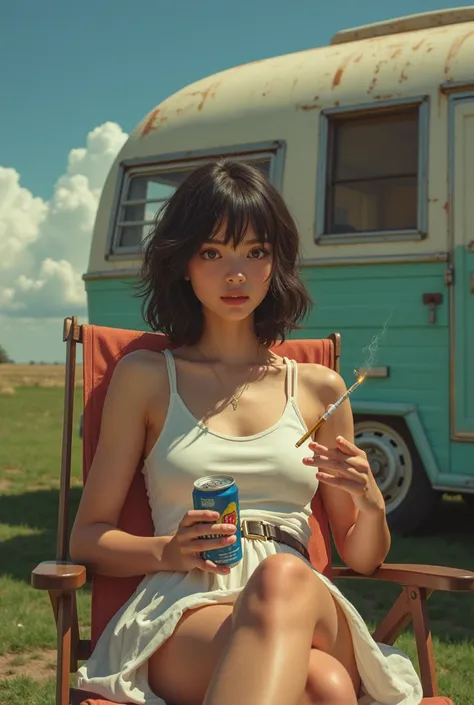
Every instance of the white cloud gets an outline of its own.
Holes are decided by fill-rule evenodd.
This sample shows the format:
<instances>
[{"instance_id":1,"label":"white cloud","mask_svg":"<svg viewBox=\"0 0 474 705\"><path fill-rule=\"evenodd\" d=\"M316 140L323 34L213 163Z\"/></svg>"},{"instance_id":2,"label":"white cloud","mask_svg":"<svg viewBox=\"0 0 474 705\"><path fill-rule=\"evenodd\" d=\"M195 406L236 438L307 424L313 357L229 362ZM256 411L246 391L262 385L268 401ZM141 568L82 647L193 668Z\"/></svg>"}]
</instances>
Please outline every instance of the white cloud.
<instances>
[{"instance_id":1,"label":"white cloud","mask_svg":"<svg viewBox=\"0 0 474 705\"><path fill-rule=\"evenodd\" d=\"M59 318L72 313L85 314L85 294L82 275L86 269L94 220L102 188L108 172L118 152L128 137L117 124L108 122L91 130L86 140L86 147L70 150L66 172L56 182L51 200L47 201L36 197L20 185L20 176L14 169L0 168L0 317L43 318Z\"/></svg>"},{"instance_id":2,"label":"white cloud","mask_svg":"<svg viewBox=\"0 0 474 705\"><path fill-rule=\"evenodd\" d=\"M47 214L48 206L41 198L34 198L30 192L20 186L19 174L13 169L0 167L0 271L2 271L2 280L4 275L2 270L7 270L20 264L22 256L29 245L37 240L40 228Z\"/></svg>"}]
</instances>

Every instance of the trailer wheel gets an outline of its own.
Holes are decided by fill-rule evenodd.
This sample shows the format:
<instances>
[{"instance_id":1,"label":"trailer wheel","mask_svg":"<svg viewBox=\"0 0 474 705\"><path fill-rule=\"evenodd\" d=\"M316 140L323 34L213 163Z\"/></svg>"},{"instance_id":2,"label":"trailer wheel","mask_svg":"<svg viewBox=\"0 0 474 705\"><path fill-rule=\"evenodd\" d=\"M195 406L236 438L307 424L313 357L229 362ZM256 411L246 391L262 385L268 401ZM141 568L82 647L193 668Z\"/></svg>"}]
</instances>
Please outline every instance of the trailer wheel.
<instances>
[{"instance_id":1,"label":"trailer wheel","mask_svg":"<svg viewBox=\"0 0 474 705\"><path fill-rule=\"evenodd\" d=\"M463 500L464 502L469 508L474 509L474 494L466 493L461 496L463 496Z\"/></svg>"},{"instance_id":2,"label":"trailer wheel","mask_svg":"<svg viewBox=\"0 0 474 705\"><path fill-rule=\"evenodd\" d=\"M397 533L407 535L414 533L424 525L431 516L439 501L439 494L432 488L414 443L404 421L396 417L370 417L356 416L355 421L355 441L357 446L364 450L367 454L372 471L386 503L387 521L391 530Z\"/></svg>"}]
</instances>

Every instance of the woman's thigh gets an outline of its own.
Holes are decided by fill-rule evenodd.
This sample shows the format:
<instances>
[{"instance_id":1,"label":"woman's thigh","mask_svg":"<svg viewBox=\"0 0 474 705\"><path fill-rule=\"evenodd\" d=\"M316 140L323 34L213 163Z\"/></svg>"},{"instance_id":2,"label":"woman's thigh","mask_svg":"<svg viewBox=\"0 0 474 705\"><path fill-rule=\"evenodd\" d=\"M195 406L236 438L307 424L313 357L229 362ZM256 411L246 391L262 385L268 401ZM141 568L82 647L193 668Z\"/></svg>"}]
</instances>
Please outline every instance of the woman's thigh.
<instances>
[{"instance_id":1,"label":"woman's thigh","mask_svg":"<svg viewBox=\"0 0 474 705\"><path fill-rule=\"evenodd\" d=\"M176 703L180 705L201 705L213 672L230 637L232 626L232 613L233 605L213 605L186 611L169 639L150 657L148 669L149 685L154 692L168 703Z\"/></svg>"},{"instance_id":2,"label":"woman's thigh","mask_svg":"<svg viewBox=\"0 0 474 705\"><path fill-rule=\"evenodd\" d=\"M330 655L337 659L345 668L348 672L352 681L356 693L360 692L361 681L356 662L352 637L348 623L344 612L332 595L331 595L336 607L338 628L335 642L333 647L330 651Z\"/></svg>"}]
</instances>

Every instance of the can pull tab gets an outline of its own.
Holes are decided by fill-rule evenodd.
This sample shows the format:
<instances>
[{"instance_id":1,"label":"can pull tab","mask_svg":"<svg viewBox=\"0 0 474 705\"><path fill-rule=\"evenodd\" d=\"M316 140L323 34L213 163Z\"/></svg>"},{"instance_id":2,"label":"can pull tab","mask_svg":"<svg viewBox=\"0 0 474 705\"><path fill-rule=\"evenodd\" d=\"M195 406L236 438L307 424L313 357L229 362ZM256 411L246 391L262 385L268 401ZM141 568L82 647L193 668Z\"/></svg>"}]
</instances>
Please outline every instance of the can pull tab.
<instances>
[{"instance_id":1,"label":"can pull tab","mask_svg":"<svg viewBox=\"0 0 474 705\"><path fill-rule=\"evenodd\" d=\"M423 304L429 306L429 324L436 324L436 307L442 303L443 297L441 293L424 293L422 296Z\"/></svg>"}]
</instances>

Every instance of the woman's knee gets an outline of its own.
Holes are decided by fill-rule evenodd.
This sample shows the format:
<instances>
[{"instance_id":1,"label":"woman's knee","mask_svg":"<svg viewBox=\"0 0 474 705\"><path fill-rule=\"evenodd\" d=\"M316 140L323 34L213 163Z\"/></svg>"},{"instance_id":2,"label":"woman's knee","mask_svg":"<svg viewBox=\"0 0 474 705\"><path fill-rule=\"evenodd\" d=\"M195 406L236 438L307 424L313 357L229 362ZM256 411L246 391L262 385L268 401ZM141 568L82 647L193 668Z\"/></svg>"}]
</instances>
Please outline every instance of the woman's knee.
<instances>
[{"instance_id":1,"label":"woman's knee","mask_svg":"<svg viewBox=\"0 0 474 705\"><path fill-rule=\"evenodd\" d=\"M241 595L234 611L234 617L242 617L243 613L255 620L294 620L297 612L304 613L305 596L309 597L314 577L310 568L300 559L290 554L277 554L267 558L260 564L251 577L245 589Z\"/></svg>"},{"instance_id":2,"label":"woman's knee","mask_svg":"<svg viewBox=\"0 0 474 705\"><path fill-rule=\"evenodd\" d=\"M352 680L348 672L340 662L329 654L312 648L305 693L304 705L357 705L357 698Z\"/></svg>"},{"instance_id":3,"label":"woman's knee","mask_svg":"<svg viewBox=\"0 0 474 705\"><path fill-rule=\"evenodd\" d=\"M294 601L295 595L303 596L312 585L314 578L312 571L302 560L290 554L275 554L265 559L258 567L250 579L248 585L256 596L267 605L283 602Z\"/></svg>"}]
</instances>

